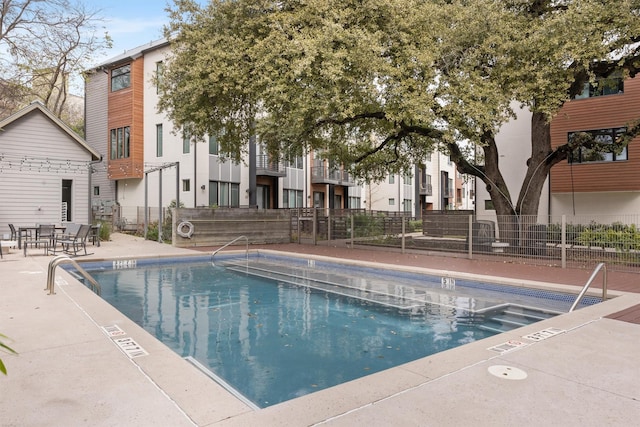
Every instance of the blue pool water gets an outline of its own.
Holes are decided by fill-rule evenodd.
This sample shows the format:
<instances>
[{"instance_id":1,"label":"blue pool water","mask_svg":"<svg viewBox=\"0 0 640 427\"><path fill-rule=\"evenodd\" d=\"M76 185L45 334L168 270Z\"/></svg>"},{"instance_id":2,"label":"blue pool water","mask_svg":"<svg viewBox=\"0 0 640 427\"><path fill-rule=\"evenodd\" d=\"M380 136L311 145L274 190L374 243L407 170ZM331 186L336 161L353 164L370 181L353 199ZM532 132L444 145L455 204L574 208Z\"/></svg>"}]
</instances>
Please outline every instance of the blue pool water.
<instances>
[{"instance_id":1,"label":"blue pool water","mask_svg":"<svg viewBox=\"0 0 640 427\"><path fill-rule=\"evenodd\" d=\"M421 275L272 257L251 257L248 268L240 258L236 266L212 265L208 257L176 260L87 263L81 264L101 285L103 298L183 357L192 357L260 408L265 407L487 337L503 330L508 321L497 324L487 315L508 302L528 307L540 307L547 316L567 311L575 296L435 277L428 278ZM585 305L598 302L586 300ZM537 320L528 318L525 323Z\"/></svg>"}]
</instances>

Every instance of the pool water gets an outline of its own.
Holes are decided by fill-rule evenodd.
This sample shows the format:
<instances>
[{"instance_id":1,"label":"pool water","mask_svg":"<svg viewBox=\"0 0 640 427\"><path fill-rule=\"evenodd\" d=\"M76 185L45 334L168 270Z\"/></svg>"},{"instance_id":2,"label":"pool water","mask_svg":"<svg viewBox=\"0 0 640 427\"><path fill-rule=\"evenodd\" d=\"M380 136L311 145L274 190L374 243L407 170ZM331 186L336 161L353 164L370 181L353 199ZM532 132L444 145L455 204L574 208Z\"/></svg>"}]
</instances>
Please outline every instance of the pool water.
<instances>
[{"instance_id":1,"label":"pool water","mask_svg":"<svg viewBox=\"0 0 640 427\"><path fill-rule=\"evenodd\" d=\"M266 407L493 335L500 330L483 326L484 318L469 308L501 304L494 295L495 290L482 290L487 294L473 296L443 288L444 281L428 290L411 283L416 278L400 277L398 283L376 272L366 275L360 271L348 271L342 276L353 280L346 289L354 289L354 283L369 290L383 287L385 292L375 291L384 298L360 298L361 294L325 289L317 283L332 283L338 278L337 267L291 264L289 271L306 278L308 286L289 279L281 270L271 277L258 277L239 265L236 270L204 261L139 265L135 268L118 269L84 266L102 287L102 297L120 311L183 357L193 358L258 407ZM320 271L323 282L310 277Z\"/></svg>"}]
</instances>

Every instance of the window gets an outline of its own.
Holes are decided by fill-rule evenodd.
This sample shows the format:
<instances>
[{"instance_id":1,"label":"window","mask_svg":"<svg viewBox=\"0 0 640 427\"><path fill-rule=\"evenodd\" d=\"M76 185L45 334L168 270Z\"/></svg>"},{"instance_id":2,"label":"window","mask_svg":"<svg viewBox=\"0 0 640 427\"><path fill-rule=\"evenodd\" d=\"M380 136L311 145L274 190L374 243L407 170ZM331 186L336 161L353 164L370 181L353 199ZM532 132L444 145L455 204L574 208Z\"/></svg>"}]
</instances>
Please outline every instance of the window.
<instances>
[{"instance_id":1,"label":"window","mask_svg":"<svg viewBox=\"0 0 640 427\"><path fill-rule=\"evenodd\" d=\"M411 185L412 183L413 177L411 173L412 172L407 172L403 177L403 184L406 185Z\"/></svg>"},{"instance_id":2,"label":"window","mask_svg":"<svg viewBox=\"0 0 640 427\"><path fill-rule=\"evenodd\" d=\"M288 166L292 168L302 169L304 168L303 157L301 156L296 156L290 160Z\"/></svg>"},{"instance_id":3,"label":"window","mask_svg":"<svg viewBox=\"0 0 640 427\"><path fill-rule=\"evenodd\" d=\"M183 129L183 153L186 154L190 153L190 138L191 136L189 131L185 129L184 131Z\"/></svg>"},{"instance_id":4,"label":"window","mask_svg":"<svg viewBox=\"0 0 640 427\"><path fill-rule=\"evenodd\" d=\"M615 161L623 161L628 160L628 156L627 147L625 147L619 152L615 152L612 144L616 139L620 137L626 132L626 128L616 128L614 129L603 129L590 131L580 132L590 134L593 138L595 142L607 145L611 145L611 148L607 148L601 149L595 148L579 147L569 154L568 163L612 162ZM569 141L576 136L579 132L573 132L568 135Z\"/></svg>"},{"instance_id":5,"label":"window","mask_svg":"<svg viewBox=\"0 0 640 427\"><path fill-rule=\"evenodd\" d=\"M350 209L360 209L361 207L361 198L359 197L349 197L348 200L348 204Z\"/></svg>"},{"instance_id":6,"label":"window","mask_svg":"<svg viewBox=\"0 0 640 427\"><path fill-rule=\"evenodd\" d=\"M239 200L240 198L239 184L235 183L220 182L214 181L209 181L209 206L217 206L236 207L240 206Z\"/></svg>"},{"instance_id":7,"label":"window","mask_svg":"<svg viewBox=\"0 0 640 427\"><path fill-rule=\"evenodd\" d=\"M303 191L301 190L283 189L283 208L296 208L303 207Z\"/></svg>"},{"instance_id":8,"label":"window","mask_svg":"<svg viewBox=\"0 0 640 427\"><path fill-rule=\"evenodd\" d=\"M98 186L94 186L93 189L93 195L95 196L99 196L100 194L100 187Z\"/></svg>"},{"instance_id":9,"label":"window","mask_svg":"<svg viewBox=\"0 0 640 427\"><path fill-rule=\"evenodd\" d=\"M583 99L592 97L624 93L624 80L621 72L615 72L606 77L599 78L594 82L586 82L581 93L576 95L574 99Z\"/></svg>"},{"instance_id":10,"label":"window","mask_svg":"<svg viewBox=\"0 0 640 427\"><path fill-rule=\"evenodd\" d=\"M492 200L488 199L490 200L484 200L485 210L495 210L495 208Z\"/></svg>"},{"instance_id":11,"label":"window","mask_svg":"<svg viewBox=\"0 0 640 427\"><path fill-rule=\"evenodd\" d=\"M410 212L412 207L412 200L410 199L404 199L403 202L403 211L406 212Z\"/></svg>"},{"instance_id":12,"label":"window","mask_svg":"<svg viewBox=\"0 0 640 427\"><path fill-rule=\"evenodd\" d=\"M156 79L157 77L156 92L158 94L160 94L160 86L163 80L164 64L162 61L160 61L156 63Z\"/></svg>"},{"instance_id":13,"label":"window","mask_svg":"<svg viewBox=\"0 0 640 427\"><path fill-rule=\"evenodd\" d=\"M389 198L388 201L389 206L394 206L395 204L395 199L393 198Z\"/></svg>"},{"instance_id":14,"label":"window","mask_svg":"<svg viewBox=\"0 0 640 427\"><path fill-rule=\"evenodd\" d=\"M190 181L189 179L186 179L182 180L182 191L187 192L191 191L190 190Z\"/></svg>"},{"instance_id":15,"label":"window","mask_svg":"<svg viewBox=\"0 0 640 427\"><path fill-rule=\"evenodd\" d=\"M130 64L128 64L111 70L111 91L113 92L130 87Z\"/></svg>"},{"instance_id":16,"label":"window","mask_svg":"<svg viewBox=\"0 0 640 427\"><path fill-rule=\"evenodd\" d=\"M158 157L162 157L163 155L163 125L161 124L157 124L156 127L156 156Z\"/></svg>"},{"instance_id":17,"label":"window","mask_svg":"<svg viewBox=\"0 0 640 427\"><path fill-rule=\"evenodd\" d=\"M395 175L389 175L389 184L394 184L395 182Z\"/></svg>"},{"instance_id":18,"label":"window","mask_svg":"<svg viewBox=\"0 0 640 427\"><path fill-rule=\"evenodd\" d=\"M212 155L218 155L219 153L219 145L216 137L214 136L209 136L209 154Z\"/></svg>"},{"instance_id":19,"label":"window","mask_svg":"<svg viewBox=\"0 0 640 427\"><path fill-rule=\"evenodd\" d=\"M130 154L130 129L127 125L127 127L123 127L110 130L110 159L128 158Z\"/></svg>"}]
</instances>

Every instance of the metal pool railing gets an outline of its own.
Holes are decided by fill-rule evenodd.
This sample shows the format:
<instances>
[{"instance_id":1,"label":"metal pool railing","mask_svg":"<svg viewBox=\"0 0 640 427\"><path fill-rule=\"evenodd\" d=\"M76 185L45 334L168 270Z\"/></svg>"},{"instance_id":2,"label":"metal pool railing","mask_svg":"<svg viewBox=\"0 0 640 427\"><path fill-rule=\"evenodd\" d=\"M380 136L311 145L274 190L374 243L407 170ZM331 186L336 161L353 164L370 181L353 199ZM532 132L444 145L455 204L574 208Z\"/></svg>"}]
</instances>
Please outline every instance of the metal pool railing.
<instances>
[{"instance_id":1,"label":"metal pool railing","mask_svg":"<svg viewBox=\"0 0 640 427\"><path fill-rule=\"evenodd\" d=\"M211 253L211 262L213 265L213 260L215 255L220 251L238 241L239 240L244 239L246 243L246 247L245 256L247 264L248 262L248 239L247 237L243 235L238 237L227 243L221 247Z\"/></svg>"},{"instance_id":2,"label":"metal pool railing","mask_svg":"<svg viewBox=\"0 0 640 427\"><path fill-rule=\"evenodd\" d=\"M49 291L49 295L55 294L54 288L55 284L55 270L58 265L65 263L71 263L76 269L91 285L92 290L99 296L101 293L101 288L98 282L90 275L75 261L66 255L60 255L53 258L50 262L48 268L47 281L47 285L45 289Z\"/></svg>"},{"instance_id":3,"label":"metal pool railing","mask_svg":"<svg viewBox=\"0 0 640 427\"><path fill-rule=\"evenodd\" d=\"M604 302L607 298L607 276L606 267L604 263L599 263L596 267L588 280L580 293L569 310L570 313L575 309L584 296L588 289L600 270L602 269L603 271L602 299Z\"/></svg>"}]
</instances>

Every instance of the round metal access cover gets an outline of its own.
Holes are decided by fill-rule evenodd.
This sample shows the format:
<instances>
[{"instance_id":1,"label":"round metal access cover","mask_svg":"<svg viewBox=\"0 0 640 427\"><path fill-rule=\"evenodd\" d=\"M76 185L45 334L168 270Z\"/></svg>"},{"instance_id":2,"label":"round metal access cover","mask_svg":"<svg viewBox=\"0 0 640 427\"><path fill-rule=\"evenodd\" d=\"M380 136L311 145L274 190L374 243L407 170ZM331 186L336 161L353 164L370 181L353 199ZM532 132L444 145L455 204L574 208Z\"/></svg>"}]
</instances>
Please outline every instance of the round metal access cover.
<instances>
[{"instance_id":1,"label":"round metal access cover","mask_svg":"<svg viewBox=\"0 0 640 427\"><path fill-rule=\"evenodd\" d=\"M524 371L518 368L502 365L493 365L488 368L489 373L500 378L512 380L522 380L527 378L527 373Z\"/></svg>"}]
</instances>

